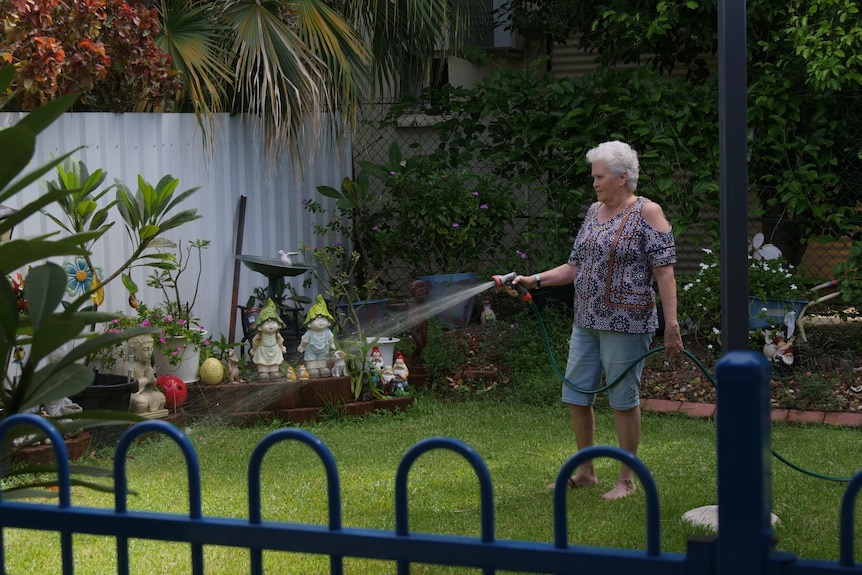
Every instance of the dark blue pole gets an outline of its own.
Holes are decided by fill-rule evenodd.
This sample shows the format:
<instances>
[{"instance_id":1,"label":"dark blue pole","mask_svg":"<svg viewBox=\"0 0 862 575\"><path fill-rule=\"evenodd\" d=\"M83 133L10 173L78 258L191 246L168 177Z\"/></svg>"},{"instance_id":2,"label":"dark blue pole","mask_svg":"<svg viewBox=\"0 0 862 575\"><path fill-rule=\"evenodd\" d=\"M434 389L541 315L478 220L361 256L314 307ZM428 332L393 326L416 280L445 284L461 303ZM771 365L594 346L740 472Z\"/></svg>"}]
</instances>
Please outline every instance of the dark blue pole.
<instances>
[{"instance_id":1,"label":"dark blue pole","mask_svg":"<svg viewBox=\"0 0 862 575\"><path fill-rule=\"evenodd\" d=\"M748 349L748 269L747 256L748 232L747 228L748 212L747 159L746 12L744 0L720 0L718 14L719 48L718 52L719 70L720 200L720 234L722 348L724 352Z\"/></svg>"},{"instance_id":2,"label":"dark blue pole","mask_svg":"<svg viewBox=\"0 0 862 575\"><path fill-rule=\"evenodd\" d=\"M771 509L770 389L771 364L761 353L749 351L733 351L721 358L716 365L718 496L719 517L718 534L718 564L717 575L762 575L767 572L767 561L772 540Z\"/></svg>"}]
</instances>

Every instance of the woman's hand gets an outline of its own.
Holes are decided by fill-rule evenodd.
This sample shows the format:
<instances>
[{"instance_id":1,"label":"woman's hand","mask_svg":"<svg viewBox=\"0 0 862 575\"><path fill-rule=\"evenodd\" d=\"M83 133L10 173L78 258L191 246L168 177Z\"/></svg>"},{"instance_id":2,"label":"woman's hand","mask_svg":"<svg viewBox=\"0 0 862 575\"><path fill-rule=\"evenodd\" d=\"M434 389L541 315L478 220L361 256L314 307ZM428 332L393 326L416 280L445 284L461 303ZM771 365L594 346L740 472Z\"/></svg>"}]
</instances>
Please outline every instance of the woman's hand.
<instances>
[{"instance_id":1,"label":"woman's hand","mask_svg":"<svg viewBox=\"0 0 862 575\"><path fill-rule=\"evenodd\" d=\"M680 328L678 322L674 322L665 325L664 338L665 354L668 359L674 359L683 353L683 346Z\"/></svg>"}]
</instances>

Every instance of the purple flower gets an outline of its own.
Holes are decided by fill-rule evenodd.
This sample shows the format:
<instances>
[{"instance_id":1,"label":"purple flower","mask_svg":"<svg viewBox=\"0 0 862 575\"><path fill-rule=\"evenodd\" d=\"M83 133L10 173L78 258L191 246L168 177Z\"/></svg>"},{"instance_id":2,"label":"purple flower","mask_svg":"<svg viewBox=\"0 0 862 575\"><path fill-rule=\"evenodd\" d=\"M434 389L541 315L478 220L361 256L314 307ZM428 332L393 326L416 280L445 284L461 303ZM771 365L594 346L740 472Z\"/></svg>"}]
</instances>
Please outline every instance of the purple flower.
<instances>
[{"instance_id":1,"label":"purple flower","mask_svg":"<svg viewBox=\"0 0 862 575\"><path fill-rule=\"evenodd\" d=\"M307 197L302 197L301 202L303 205L307 204L308 201Z\"/></svg>"},{"instance_id":2,"label":"purple flower","mask_svg":"<svg viewBox=\"0 0 862 575\"><path fill-rule=\"evenodd\" d=\"M178 319L177 321L178 325L183 326L187 323L186 322L184 319Z\"/></svg>"},{"instance_id":3,"label":"purple flower","mask_svg":"<svg viewBox=\"0 0 862 575\"><path fill-rule=\"evenodd\" d=\"M527 258L527 254L526 253L521 251L522 250L516 250L516 253L522 258L520 259L525 259Z\"/></svg>"},{"instance_id":4,"label":"purple flower","mask_svg":"<svg viewBox=\"0 0 862 575\"><path fill-rule=\"evenodd\" d=\"M397 175L397 172L393 171L390 171L389 174L395 176L393 175Z\"/></svg>"},{"instance_id":5,"label":"purple flower","mask_svg":"<svg viewBox=\"0 0 862 575\"><path fill-rule=\"evenodd\" d=\"M458 222L454 222L452 225L453 228L457 228L459 227L459 223Z\"/></svg>"},{"instance_id":6,"label":"purple flower","mask_svg":"<svg viewBox=\"0 0 862 575\"><path fill-rule=\"evenodd\" d=\"M141 323L142 326L146 327L150 327L151 324L149 319L144 319Z\"/></svg>"},{"instance_id":7,"label":"purple flower","mask_svg":"<svg viewBox=\"0 0 862 575\"><path fill-rule=\"evenodd\" d=\"M473 191L472 194L474 196L479 196L479 192L477 191Z\"/></svg>"},{"instance_id":8,"label":"purple flower","mask_svg":"<svg viewBox=\"0 0 862 575\"><path fill-rule=\"evenodd\" d=\"M378 231L379 229L380 228L376 225L375 224L372 228L373 231Z\"/></svg>"},{"instance_id":9,"label":"purple flower","mask_svg":"<svg viewBox=\"0 0 862 575\"><path fill-rule=\"evenodd\" d=\"M484 203L486 204L482 204L478 207L481 209L488 209L488 204Z\"/></svg>"}]
</instances>

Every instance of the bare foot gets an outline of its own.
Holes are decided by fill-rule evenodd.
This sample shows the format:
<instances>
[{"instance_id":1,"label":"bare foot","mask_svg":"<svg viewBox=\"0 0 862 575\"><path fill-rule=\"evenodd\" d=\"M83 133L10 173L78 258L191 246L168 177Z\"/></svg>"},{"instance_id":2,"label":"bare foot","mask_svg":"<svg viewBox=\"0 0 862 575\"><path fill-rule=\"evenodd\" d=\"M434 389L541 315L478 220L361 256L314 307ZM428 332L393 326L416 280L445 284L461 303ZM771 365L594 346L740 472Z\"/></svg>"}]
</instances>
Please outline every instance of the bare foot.
<instances>
[{"instance_id":1,"label":"bare foot","mask_svg":"<svg viewBox=\"0 0 862 575\"><path fill-rule=\"evenodd\" d=\"M597 485L598 481L594 472L580 472L580 471L568 479L568 487L571 489L590 487ZM557 484L553 483L546 487L551 490L555 489L556 485Z\"/></svg>"},{"instance_id":2,"label":"bare foot","mask_svg":"<svg viewBox=\"0 0 862 575\"><path fill-rule=\"evenodd\" d=\"M613 489L603 495L604 498L608 500L615 500L623 498L634 493L637 488L635 482L630 479L618 479Z\"/></svg>"}]
</instances>

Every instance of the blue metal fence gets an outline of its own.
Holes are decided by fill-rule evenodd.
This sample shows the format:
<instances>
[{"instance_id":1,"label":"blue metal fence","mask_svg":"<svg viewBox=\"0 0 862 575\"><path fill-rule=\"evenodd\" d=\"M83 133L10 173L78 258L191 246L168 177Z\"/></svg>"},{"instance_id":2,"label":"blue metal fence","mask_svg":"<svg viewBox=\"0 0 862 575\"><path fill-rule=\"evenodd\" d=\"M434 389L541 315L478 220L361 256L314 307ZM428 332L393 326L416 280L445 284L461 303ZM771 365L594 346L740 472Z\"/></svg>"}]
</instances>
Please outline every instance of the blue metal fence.
<instances>
[{"instance_id":1,"label":"blue metal fence","mask_svg":"<svg viewBox=\"0 0 862 575\"><path fill-rule=\"evenodd\" d=\"M115 505L113 509L77 508L71 505L70 467L62 437L48 422L34 415L13 416L0 423L0 441L11 427L26 422L42 428L52 440L58 462L59 498L57 505L0 500L0 574L6 574L3 537L6 528L21 528L60 533L63 574L74 574L73 534L92 534L116 539L118 574L129 574L129 541L136 538L188 543L193 574L205 574L204 545L230 546L250 550L250 574L263 574L263 551L272 550L328 555L332 574L342 574L344 557L392 561L399 574L408 574L412 563L470 567L491 574L501 570L537 573L610 573L678 575L714 573L720 575L862 573L862 564L854 563L854 507L862 486L862 470L847 485L840 511L840 561L805 560L775 550L770 521L771 472L770 468L769 365L760 353L732 351L717 364L718 413L717 424L719 518L722 535L718 537L691 537L685 553L661 553L660 544L659 498L650 470L637 458L615 447L598 446L577 453L561 466L554 495L554 541L549 543L496 539L492 480L483 459L466 444L450 438L431 438L415 444L402 458L395 475L395 532L342 526L340 486L336 463L328 447L317 437L301 429L283 429L270 433L254 448L248 467L249 506L248 519L203 516L199 462L190 441L176 428L162 421L149 421L132 426L119 441L114 458ZM646 503L646 551L570 545L567 538L567 479L582 462L601 456L616 459L632 468L643 486ZM481 506L481 533L479 538L410 532L408 502L408 471L421 454L442 448L462 456L473 468L479 482ZM298 441L312 449L324 464L328 495L328 524L324 526L266 521L262 520L260 470L269 448L283 441ZM128 511L125 461L130 444L142 435L155 432L164 434L178 444L188 465L189 515Z\"/></svg>"}]
</instances>

